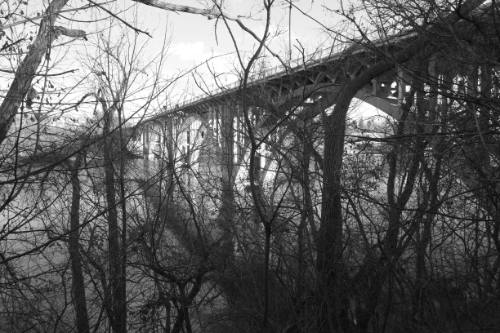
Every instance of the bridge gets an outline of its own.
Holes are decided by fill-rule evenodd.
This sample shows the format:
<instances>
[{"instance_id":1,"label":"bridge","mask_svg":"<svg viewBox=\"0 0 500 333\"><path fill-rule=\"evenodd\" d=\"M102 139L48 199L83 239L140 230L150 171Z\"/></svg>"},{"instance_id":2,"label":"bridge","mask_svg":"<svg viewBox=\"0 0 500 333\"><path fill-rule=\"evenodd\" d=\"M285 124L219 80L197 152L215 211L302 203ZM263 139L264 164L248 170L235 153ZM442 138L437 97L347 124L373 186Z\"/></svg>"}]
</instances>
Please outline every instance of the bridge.
<instances>
[{"instance_id":1,"label":"bridge","mask_svg":"<svg viewBox=\"0 0 500 333\"><path fill-rule=\"evenodd\" d=\"M201 158L196 148L208 144L213 151L214 148L238 165L242 162L248 143L245 132L245 117L241 102L244 94L248 114L253 124L263 135L267 130L272 132L278 127L287 127L293 131L292 119L303 118L315 112L316 116L325 110L310 111L327 95L335 95L349 76L365 68L385 55L374 53L372 49L357 44L331 47L319 50L310 55L290 61L290 65L284 64L250 74L244 88L241 81L219 88L211 93L189 99L166 107L158 114L143 121L138 127L141 137L138 141L146 164L167 154L167 146L171 151L175 147L185 163L192 164ZM401 67L395 66L392 70L379 77L358 92L357 98L381 110L392 118L399 118L399 106L409 88L410 80ZM388 53L405 47L405 44L414 39L414 33L376 42L370 46L374 48L385 48ZM334 100L323 107L327 109L334 104ZM171 157L177 154L170 151Z\"/></svg>"},{"instance_id":2,"label":"bridge","mask_svg":"<svg viewBox=\"0 0 500 333\"><path fill-rule=\"evenodd\" d=\"M238 82L207 95L165 107L162 112L142 122L136 127L136 141L131 143L139 152L139 166L125 176L136 180L144 195L146 206L155 217L128 230L130 240L139 242L139 235L157 232L153 224L167 225L169 243L171 234L197 261L208 262L222 272L238 247L234 230L239 227L258 228L260 223L247 222L256 214L251 200L239 206L246 193L247 163L250 140L247 130L252 129L259 146L260 184L265 185L265 176L274 176L280 167L276 159L294 159L285 171L286 185L298 190L299 199L291 198L286 205L296 205L294 213L283 207L280 217L293 219L292 227L302 225L302 218L311 217L311 239L316 237L318 223L313 213L305 212L305 200L310 200L309 207L319 207L322 203L318 190L322 176L321 163L313 163L313 159L321 161L325 130L324 119L331 111L340 90L351 77L406 47L414 39L413 34L373 44L348 46L339 50L330 48L286 65L251 75L246 83ZM489 119L474 122L478 113L498 121L499 69L479 60L471 67L453 58L453 52L462 52L461 45L454 45L452 38L444 49L425 59L414 58L402 63L394 62L392 67L357 91L356 97L387 114L396 124L403 123L410 134L407 142L425 137L429 164L443 152L448 132L468 131L485 134L468 142L456 137L448 141L461 144L448 147L445 170L453 173L473 191L480 187L480 183L494 179L490 170L499 167L489 160L491 152L500 152L495 136L482 129L494 128ZM111 138L97 130L94 137L83 136L57 155L52 151L22 163L29 166L33 163L59 165L83 146L95 149L94 173L102 173L99 168L106 165L100 156L101 142ZM488 106L467 102L479 92L492 100ZM406 138L389 131L384 139L390 146ZM301 190L300 184L310 184L314 198L307 199ZM402 118L403 110L412 100L418 105ZM397 156L402 159L411 155L412 144L401 144L410 153ZM196 189L180 200L171 200L175 195L184 196L183 191ZM410 126L421 121L418 131ZM224 291L223 281L217 281L219 288ZM116 166L122 161L123 155L119 155ZM374 176L379 184L386 181ZM196 209L202 212L185 213ZM270 202L276 196L268 195Z\"/></svg>"},{"instance_id":3,"label":"bridge","mask_svg":"<svg viewBox=\"0 0 500 333\"><path fill-rule=\"evenodd\" d=\"M152 161L164 160L198 170L208 170L231 186L245 161L250 144L247 131L249 125L253 128L261 151L259 165L264 170L271 169L272 160L268 158L270 146L301 139L301 124L308 122L314 123L319 135L322 130L322 118L335 103L337 94L349 79L383 59L389 59L399 51L404 51L418 36L414 33L408 33L366 44L336 45L319 51L291 62L249 74L247 82L238 81L201 96L166 106L161 112L140 123L136 129L141 134L136 143L144 160L144 166L148 171ZM496 70L490 71L488 78L484 75L487 65L478 65L472 68L461 58L452 55L470 52L484 55L493 59L495 50L488 49L487 35L474 36L470 31L464 31L465 35L479 40L476 51L464 49L451 35L439 37L443 47L434 47L432 54L424 59L413 57L401 64L394 60L392 67L357 91L356 98L375 107L397 122L401 118L402 106L412 93L418 91L426 107L438 110L450 99L460 98L470 93L471 86L481 87L481 81L496 82ZM478 187L475 175L479 172L472 167L464 166L465 160L479 151L490 148L488 143L487 147L478 150L477 144L467 147L467 154L461 152L450 162L460 178L472 188ZM435 136L439 130L429 115L425 116L426 127L423 131L426 135ZM406 120L408 132L416 122L416 115L411 112ZM471 122L462 130L475 132ZM486 28L491 30L491 24L485 19ZM321 151L315 151L315 156L321 159ZM432 146L441 141L431 139Z\"/></svg>"}]
</instances>

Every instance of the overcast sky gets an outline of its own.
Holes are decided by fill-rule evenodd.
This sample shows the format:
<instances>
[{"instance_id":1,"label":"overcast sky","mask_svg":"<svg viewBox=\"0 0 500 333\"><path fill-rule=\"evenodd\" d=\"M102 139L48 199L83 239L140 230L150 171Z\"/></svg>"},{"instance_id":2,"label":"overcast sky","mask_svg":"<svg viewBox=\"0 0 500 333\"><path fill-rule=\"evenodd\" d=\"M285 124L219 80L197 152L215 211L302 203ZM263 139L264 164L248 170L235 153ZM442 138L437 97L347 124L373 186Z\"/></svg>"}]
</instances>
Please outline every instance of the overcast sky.
<instances>
[{"instance_id":1,"label":"overcast sky","mask_svg":"<svg viewBox=\"0 0 500 333\"><path fill-rule=\"evenodd\" d=\"M219 77L220 84L225 85L237 80L236 72L240 70L235 53L235 48L227 29L222 21L209 20L203 16L184 13L175 13L137 3L130 0L117 0L114 11L121 18L141 29L148 32L152 38L139 33L138 38L145 43L143 54L145 59L158 54L161 50L164 37L168 39L167 57L162 75L167 79L187 71L209 59L210 70L206 64L196 69L197 83L212 88L214 84L210 69L217 75L226 74ZM301 13L298 9L292 8L291 26L292 58L300 57L299 49L304 48L306 54L332 46L332 38L326 30L325 26L337 31L342 29L340 18L331 11L338 8L339 1L323 0L294 0L294 5L307 14ZM288 1L276 0L272 11L270 48L284 60L288 59L288 49L289 10ZM261 0L225 0L224 5L225 13L232 17L242 16L241 20L260 37L262 35L265 19ZM172 105L203 93L198 87L192 75L188 75L168 91L168 103ZM256 41L234 23L230 23L237 44L240 51L249 53L255 49ZM188 0L180 1L172 0L168 2L200 8L210 7L211 0ZM278 60L268 56L267 67L279 64ZM90 33L100 30L99 25L86 25ZM128 29L129 36L135 35Z\"/></svg>"},{"instance_id":2,"label":"overcast sky","mask_svg":"<svg viewBox=\"0 0 500 333\"><path fill-rule=\"evenodd\" d=\"M187 75L159 99L155 108L159 109L163 103L175 104L189 98L202 94L196 83L210 87L214 81L210 71L217 75L227 73L219 78L222 86L237 80L237 72L241 71L235 53L235 47L225 26L222 21L210 20L203 16L184 13L175 13L137 3L131 0L116 0L108 4L108 8L120 18L152 35L136 34L122 23L116 21L111 31L111 37L117 39L120 33L126 33L128 40L137 37L143 48L140 58L144 64L160 53L165 37L168 42L167 53L161 75L166 84L170 79L212 58L208 65L203 65L198 68L194 80L193 75ZM56 23L67 27L84 29L88 34L88 41L80 40L67 41L64 37L58 40L51 56L51 64L61 60L58 70L78 69L78 75L60 77L68 87L76 87L69 93L68 103L91 91L95 91L95 80L86 80L87 86L79 81L84 80L93 66L87 59L95 55L95 47L99 33L108 31L109 23L108 14L101 10L90 10L73 13L64 13ZM305 15L296 9L292 9L291 34L293 58L300 57L299 49L304 47L306 55L316 50L331 47L332 40L324 26L331 27L335 30L342 29L339 17L331 11L339 1L319 0L294 0L294 4L307 14ZM289 13L287 0L276 0L272 13L270 48L284 60L288 60L288 45ZM240 16L242 21L259 36L262 36L265 20L261 0L226 0L224 4L225 13L232 17ZM248 54L256 48L256 41L234 23L230 23L238 47L243 54ZM211 0L172 0L169 2L200 8L210 7ZM26 5L25 11L32 14L40 10L40 2L29 1ZM151 74L140 77L136 83L137 89L147 86L151 78ZM270 56L266 61L266 67L278 64L277 60ZM69 3L74 7L85 5L87 1L74 0ZM154 65L150 70L155 70Z\"/></svg>"},{"instance_id":3,"label":"overcast sky","mask_svg":"<svg viewBox=\"0 0 500 333\"><path fill-rule=\"evenodd\" d=\"M234 47L230 41L227 30L221 21L215 27L215 21L197 15L167 12L160 9L142 5L138 5L139 25L148 31L153 31L154 38L161 37L163 32L166 28L172 41L171 50L180 66L193 64L202 61L204 56L213 52L220 54L234 51ZM297 45L296 39L310 50L324 42L326 37L322 27L315 22L301 14L296 10L292 10L292 42ZM226 0L225 5L228 14L232 16L243 16L242 21L255 31L260 32L264 24L261 0ZM281 32L281 36L273 44L276 51L284 52L288 45L288 7L285 1L277 1L272 11L272 32ZM325 2L332 1L319 1L304 0L295 1L296 5L324 24L329 25L336 19L333 14L324 9ZM234 25L232 25L239 46L248 50L253 46L249 43L252 39ZM180 3L200 8L206 7L205 3L210 1L192 1L170 1L174 3ZM120 0L124 3L130 3L130 0Z\"/></svg>"},{"instance_id":4,"label":"overcast sky","mask_svg":"<svg viewBox=\"0 0 500 333\"><path fill-rule=\"evenodd\" d=\"M207 19L201 16L183 13L174 13L143 5L138 5L130 10L122 17L130 17L131 13L136 9L138 20L137 25L142 29L151 33L153 41L148 44L148 52L152 54L159 52L165 30L169 40L167 73L171 75L191 68L216 55L216 58L209 63L217 73L234 71L236 65L235 48L223 23ZM293 9L292 14L292 41L293 57L300 56L296 47L304 46L306 53L329 46L328 35L322 26ZM228 14L232 16L243 16L242 21L246 24L260 36L265 22L262 9L262 0L226 0L225 7ZM273 11L271 30L273 34L272 49L284 59L288 58L288 7L285 1L276 1ZM323 7L330 1L318 1L302 0L294 1L296 5L316 19L326 25L331 26L338 18ZM247 34L234 24L231 24L239 49L249 52L255 48L255 41ZM170 2L204 8L210 1L174 1ZM131 0L121 0L123 9L131 5ZM194 85L191 81L188 87L196 90ZM274 61L269 59L269 66ZM225 54L229 56L220 57Z\"/></svg>"}]
</instances>

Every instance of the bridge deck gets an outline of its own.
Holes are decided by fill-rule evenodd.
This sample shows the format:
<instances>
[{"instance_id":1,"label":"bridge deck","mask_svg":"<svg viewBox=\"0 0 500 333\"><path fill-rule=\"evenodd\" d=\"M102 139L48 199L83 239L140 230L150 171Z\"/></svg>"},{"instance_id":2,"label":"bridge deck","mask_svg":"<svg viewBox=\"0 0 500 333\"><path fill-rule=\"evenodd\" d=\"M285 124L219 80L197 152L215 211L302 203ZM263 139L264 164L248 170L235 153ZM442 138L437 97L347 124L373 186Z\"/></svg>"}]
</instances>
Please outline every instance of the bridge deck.
<instances>
[{"instance_id":1,"label":"bridge deck","mask_svg":"<svg viewBox=\"0 0 500 333\"><path fill-rule=\"evenodd\" d=\"M324 74L329 72L337 63L353 56L365 55L368 54L373 55L374 53L359 43L353 43L349 44L336 45L332 47L320 49L306 56L292 60L289 65L285 64L271 67L261 72L256 72L249 76L247 85L247 89L265 86L272 86L295 85L298 87L304 86L304 81L311 80L315 75L320 73ZM152 121L162 118L167 117L180 112L195 112L203 108L208 104L212 104L221 100L234 98L236 94L240 89L241 81L236 81L228 85L216 89L210 94L204 94L200 96L196 96L171 106L166 106L162 112L148 119L148 121ZM379 40L371 44L372 47L379 47L383 45L392 46L396 45L403 41L413 38L416 35L412 33L407 33L384 40ZM330 82L335 79L331 77L324 78ZM311 84L315 82L307 82Z\"/></svg>"}]
</instances>

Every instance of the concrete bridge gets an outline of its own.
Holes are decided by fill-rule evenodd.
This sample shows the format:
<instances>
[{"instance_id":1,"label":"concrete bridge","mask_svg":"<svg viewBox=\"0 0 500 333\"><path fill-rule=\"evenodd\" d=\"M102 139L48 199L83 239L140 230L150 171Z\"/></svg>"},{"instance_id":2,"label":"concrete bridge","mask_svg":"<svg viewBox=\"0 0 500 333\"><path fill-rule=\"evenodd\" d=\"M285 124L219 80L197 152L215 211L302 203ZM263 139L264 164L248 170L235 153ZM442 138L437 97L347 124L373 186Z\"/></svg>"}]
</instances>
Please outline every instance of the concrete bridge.
<instances>
[{"instance_id":1,"label":"concrete bridge","mask_svg":"<svg viewBox=\"0 0 500 333\"><path fill-rule=\"evenodd\" d=\"M215 173L233 180L249 149L248 127L252 127L261 150L260 166L265 169L273 162L265 159L266 149L273 144L280 144L300 137L304 122L316 123L320 142L323 117L329 113L341 88L353 77L382 60L390 61L395 54L406 49L425 32L420 32L420 36L413 33L403 34L371 43L337 46L325 49L283 65L250 74L246 82L238 82L209 94L166 107L158 114L142 122L136 129L141 134L136 143L143 156L145 168L155 159L168 161L203 170L218 165L227 165ZM436 121L456 101L473 100L478 93L498 99L498 70L497 51L489 47L488 38L496 38L495 28L491 23L491 13L481 10L473 15L481 16L478 20L482 26L472 30L459 20L455 32L460 31L464 39L476 41L465 48L452 33L430 36L429 41L437 41L438 45L429 45L433 51L425 58L414 56L399 64L394 59L392 67L357 91L356 98L376 108L395 121L401 120L403 104L410 105L419 97L421 102L420 108L427 110L422 116L423 133L430 138L430 149L439 148L439 126ZM476 176L485 170L477 170L467 160L478 160L474 157L480 152L495 151L497 143L484 141L468 145L460 151L450 163L460 177L473 188L477 187ZM467 114L466 107L458 105L454 115L445 116L454 130L476 133L472 116L474 112ZM410 112L406 122L406 131L411 131L417 121L415 112ZM472 107L479 110L477 105Z\"/></svg>"},{"instance_id":2,"label":"concrete bridge","mask_svg":"<svg viewBox=\"0 0 500 333\"><path fill-rule=\"evenodd\" d=\"M139 126L140 138L137 143L141 148L145 161L151 161L167 155L169 148L171 156L182 155L182 160L190 164L200 160L200 153L196 147L204 144L214 148L238 165L244 157L244 153L248 146L245 130L245 117L241 104L244 96L249 119L260 134L261 140L268 131L272 132L278 127L287 127L287 131L294 131L293 122L297 119L311 116L316 118L335 103L323 105L324 110L317 110L318 102L328 95L334 95L350 76L362 70L381 57L368 48L357 45L348 47L322 49L308 56L292 61L290 66L279 66L251 74L245 87L240 81L219 89L212 94L194 98L164 109L158 114L142 122ZM393 70L376 79L359 91L356 97L364 102L376 107L392 118L399 118L399 107L409 89L409 80L403 70L395 66ZM404 47L415 36L410 34L385 41L380 41L371 46L385 48L388 53Z\"/></svg>"}]
</instances>

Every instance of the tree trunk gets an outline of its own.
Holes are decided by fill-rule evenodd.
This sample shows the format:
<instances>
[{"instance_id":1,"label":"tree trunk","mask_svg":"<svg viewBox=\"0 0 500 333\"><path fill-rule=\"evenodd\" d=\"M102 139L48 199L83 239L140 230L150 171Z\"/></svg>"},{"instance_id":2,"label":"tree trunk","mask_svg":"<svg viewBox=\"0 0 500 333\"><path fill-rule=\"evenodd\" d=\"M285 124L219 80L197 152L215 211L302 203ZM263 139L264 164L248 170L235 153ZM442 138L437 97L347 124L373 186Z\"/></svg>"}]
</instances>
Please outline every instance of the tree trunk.
<instances>
[{"instance_id":1,"label":"tree trunk","mask_svg":"<svg viewBox=\"0 0 500 333\"><path fill-rule=\"evenodd\" d=\"M121 106L117 111L118 115L119 149L120 158L119 156L119 180L120 194L121 214L122 218L121 223L121 230L120 267L121 271L119 281L118 291L119 293L118 297L120 301L118 305L117 311L120 311L120 320L126 325L127 320L126 301L126 277L127 247L127 212L125 186L125 155L127 142L124 139L124 134L122 129L123 123L122 115L123 109Z\"/></svg>"},{"instance_id":2,"label":"tree trunk","mask_svg":"<svg viewBox=\"0 0 500 333\"><path fill-rule=\"evenodd\" d=\"M71 263L72 279L72 284L73 302L76 314L76 324L78 333L89 333L89 327L88 314L87 310L84 280L81 261L81 255L79 249L79 236L80 232L79 215L81 192L80 194L79 168L81 163L82 155L78 154L75 161L72 166L71 171L72 199L70 215L70 232L68 237L69 239L69 254Z\"/></svg>"},{"instance_id":3,"label":"tree trunk","mask_svg":"<svg viewBox=\"0 0 500 333\"><path fill-rule=\"evenodd\" d=\"M322 202L321 221L318 234L317 255L318 287L318 300L320 308L318 326L320 332L342 332L340 320L340 314L343 290L342 285L343 265L342 254L343 224L341 198L341 173L344 145L345 123L347 111L351 99L344 99L341 104L337 104L333 114L327 118L325 125L323 189Z\"/></svg>"},{"instance_id":4,"label":"tree trunk","mask_svg":"<svg viewBox=\"0 0 500 333\"><path fill-rule=\"evenodd\" d=\"M29 49L29 51L17 69L11 85L0 106L0 144L4 141L7 135L8 131L14 120L18 110L31 87L32 81L43 58L47 53L50 48L53 41L56 37L54 33L53 28L55 22L59 11L67 4L68 0L52 0L44 13L44 17L41 21L39 30L35 40Z\"/></svg>"},{"instance_id":5,"label":"tree trunk","mask_svg":"<svg viewBox=\"0 0 500 333\"><path fill-rule=\"evenodd\" d=\"M115 182L113 160L113 136L111 132L113 109L104 107L104 124L103 128L104 144L103 158L104 160L104 180L106 192L107 213L108 225L108 253L109 267L111 295L111 308L109 312L112 314L110 320L113 332L118 333L126 333L126 301L124 297L122 280L124 280L122 265L122 259L120 243L120 233L118 223Z\"/></svg>"},{"instance_id":6,"label":"tree trunk","mask_svg":"<svg viewBox=\"0 0 500 333\"><path fill-rule=\"evenodd\" d=\"M234 110L229 109L226 105L221 112L222 121L221 134L222 151L221 172L222 187L221 189L222 195L221 212L219 218L219 225L222 230L222 242L223 258L227 259L232 256L233 248L233 226L235 210L234 195L234 188L233 190L235 165L234 164L234 128L233 124L234 118Z\"/></svg>"}]
</instances>

